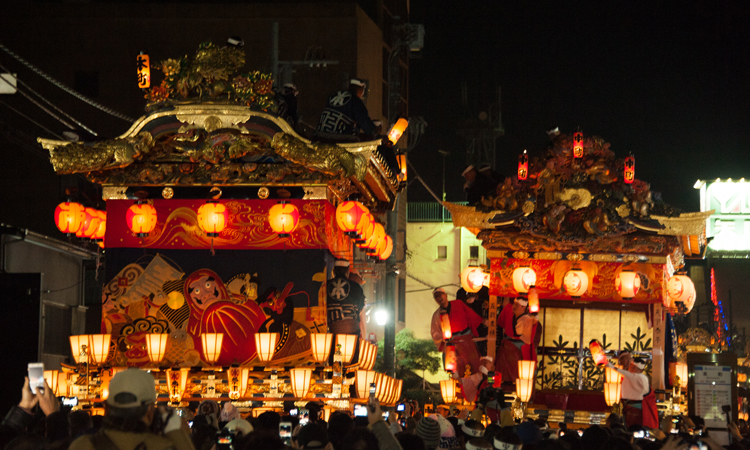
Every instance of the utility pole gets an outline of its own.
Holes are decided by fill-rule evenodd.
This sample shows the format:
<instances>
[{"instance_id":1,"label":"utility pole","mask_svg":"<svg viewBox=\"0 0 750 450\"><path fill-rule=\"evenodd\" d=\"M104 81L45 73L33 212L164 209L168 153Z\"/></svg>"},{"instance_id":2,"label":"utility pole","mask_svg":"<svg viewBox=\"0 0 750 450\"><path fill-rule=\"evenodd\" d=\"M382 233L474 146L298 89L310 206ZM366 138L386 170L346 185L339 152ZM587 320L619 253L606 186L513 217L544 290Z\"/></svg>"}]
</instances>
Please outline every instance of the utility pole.
<instances>
[{"instance_id":1,"label":"utility pole","mask_svg":"<svg viewBox=\"0 0 750 450\"><path fill-rule=\"evenodd\" d=\"M397 288L399 274L396 273L397 265L403 263L405 258L405 230L399 230L400 217L406 218L406 188L398 195L393 209L387 213L387 220L386 231L394 243L394 249L390 257L386 260L385 269L385 291L384 306L388 313L389 319L384 328L384 365L385 373L391 376L395 376L395 343L396 325L399 318L396 306L398 301L404 301L400 296ZM387 61L388 103L387 107L389 127L393 125L398 119L399 113L398 107L401 99L399 54L403 51L420 51L423 44L424 30L423 26L406 23L398 24L400 17L394 17L396 24L394 28L395 41L392 45ZM420 128L424 128L425 122L421 120ZM403 240L398 236L403 233Z\"/></svg>"},{"instance_id":2,"label":"utility pole","mask_svg":"<svg viewBox=\"0 0 750 450\"><path fill-rule=\"evenodd\" d=\"M449 152L444 150L437 150L443 157L443 162L442 185L442 202L446 202L446 190L445 186L446 168L446 158L449 154ZM445 222L445 209L443 206L441 209L442 218L442 222Z\"/></svg>"},{"instance_id":3,"label":"utility pole","mask_svg":"<svg viewBox=\"0 0 750 450\"><path fill-rule=\"evenodd\" d=\"M339 64L339 60L314 59L322 53L322 48L316 48L311 52L308 50L304 60L279 60L279 26L278 22L272 22L272 47L271 51L272 69L273 80L276 87L279 87L286 83L293 81L292 76L295 66L321 67L325 68L329 65L335 65ZM285 79L281 80L282 75Z\"/></svg>"}]
</instances>

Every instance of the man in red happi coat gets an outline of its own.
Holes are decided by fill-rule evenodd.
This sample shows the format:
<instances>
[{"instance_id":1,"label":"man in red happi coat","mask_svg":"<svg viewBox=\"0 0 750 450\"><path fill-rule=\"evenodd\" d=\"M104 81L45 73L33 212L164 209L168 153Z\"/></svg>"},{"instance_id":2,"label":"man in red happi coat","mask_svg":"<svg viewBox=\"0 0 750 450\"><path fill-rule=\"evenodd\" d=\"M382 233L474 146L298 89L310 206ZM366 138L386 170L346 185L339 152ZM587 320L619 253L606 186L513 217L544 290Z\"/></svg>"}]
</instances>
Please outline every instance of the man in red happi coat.
<instances>
[{"instance_id":1,"label":"man in red happi coat","mask_svg":"<svg viewBox=\"0 0 750 450\"><path fill-rule=\"evenodd\" d=\"M431 335L438 351L445 352L446 344L453 344L455 348L455 357L456 361L455 374L458 378L464 378L468 366L470 375L478 373L480 365L480 355L474 340L478 336L477 327L483 323L482 318L462 301L449 301L445 289L438 288L433 291L433 297L439 307L433 315L431 325ZM448 315L451 336L447 341L444 334L447 323L441 323L441 315Z\"/></svg>"},{"instance_id":2,"label":"man in red happi coat","mask_svg":"<svg viewBox=\"0 0 750 450\"><path fill-rule=\"evenodd\" d=\"M536 349L541 337L541 328L535 315L528 314L528 301L523 298L516 298L514 302L508 303L498 316L497 323L503 329L504 337L502 344L498 347L495 362L496 370L501 372L503 382L514 382L518 377L518 360L537 360Z\"/></svg>"}]
</instances>

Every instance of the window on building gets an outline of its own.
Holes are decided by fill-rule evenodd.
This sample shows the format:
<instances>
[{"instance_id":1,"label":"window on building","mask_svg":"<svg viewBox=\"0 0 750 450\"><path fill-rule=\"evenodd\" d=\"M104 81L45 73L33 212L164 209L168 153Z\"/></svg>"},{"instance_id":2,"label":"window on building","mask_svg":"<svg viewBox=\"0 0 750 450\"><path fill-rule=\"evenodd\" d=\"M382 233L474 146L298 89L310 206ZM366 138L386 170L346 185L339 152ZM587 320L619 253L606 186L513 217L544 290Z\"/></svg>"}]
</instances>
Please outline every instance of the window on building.
<instances>
[{"instance_id":1,"label":"window on building","mask_svg":"<svg viewBox=\"0 0 750 450\"><path fill-rule=\"evenodd\" d=\"M447 246L438 246L437 249L437 259L447 259Z\"/></svg>"},{"instance_id":2,"label":"window on building","mask_svg":"<svg viewBox=\"0 0 750 450\"><path fill-rule=\"evenodd\" d=\"M397 316L399 322L405 322L405 302L406 296L405 298L406 288L406 280L403 278L398 278L398 304L397 309L398 311Z\"/></svg>"},{"instance_id":3,"label":"window on building","mask_svg":"<svg viewBox=\"0 0 750 450\"><path fill-rule=\"evenodd\" d=\"M479 257L479 246L470 246L469 249L469 258L472 259L478 259Z\"/></svg>"},{"instance_id":4,"label":"window on building","mask_svg":"<svg viewBox=\"0 0 750 450\"><path fill-rule=\"evenodd\" d=\"M75 71L74 76L74 90L88 97L98 97L99 93L99 71Z\"/></svg>"}]
</instances>

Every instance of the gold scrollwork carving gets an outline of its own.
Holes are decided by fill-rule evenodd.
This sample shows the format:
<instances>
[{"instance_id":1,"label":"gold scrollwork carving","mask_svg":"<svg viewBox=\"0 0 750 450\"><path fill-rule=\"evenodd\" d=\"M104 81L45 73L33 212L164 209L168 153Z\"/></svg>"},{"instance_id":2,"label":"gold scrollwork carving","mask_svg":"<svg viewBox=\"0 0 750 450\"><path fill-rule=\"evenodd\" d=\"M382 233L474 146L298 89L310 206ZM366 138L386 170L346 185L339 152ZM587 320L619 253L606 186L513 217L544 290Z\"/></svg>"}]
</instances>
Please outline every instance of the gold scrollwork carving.
<instances>
[{"instance_id":1,"label":"gold scrollwork carving","mask_svg":"<svg viewBox=\"0 0 750 450\"><path fill-rule=\"evenodd\" d=\"M348 177L353 176L359 180L364 180L366 168L366 163L361 156L350 153L345 149L334 144L314 143L310 145L290 134L279 132L274 135L271 145L279 155L293 162L319 171L328 175Z\"/></svg>"}]
</instances>

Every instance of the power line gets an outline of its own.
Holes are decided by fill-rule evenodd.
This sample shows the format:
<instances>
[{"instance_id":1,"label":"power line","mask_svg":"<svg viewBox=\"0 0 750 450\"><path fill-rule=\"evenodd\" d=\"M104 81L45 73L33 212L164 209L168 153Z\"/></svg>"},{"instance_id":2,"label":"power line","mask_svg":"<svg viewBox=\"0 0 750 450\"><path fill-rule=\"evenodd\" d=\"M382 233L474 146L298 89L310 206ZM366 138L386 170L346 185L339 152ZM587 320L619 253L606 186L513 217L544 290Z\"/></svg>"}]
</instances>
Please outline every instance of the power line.
<instances>
[{"instance_id":1,"label":"power line","mask_svg":"<svg viewBox=\"0 0 750 450\"><path fill-rule=\"evenodd\" d=\"M32 98L27 94L20 89L16 88L16 91L45 112L60 122L71 130L76 130L73 126L55 114ZM0 77L0 80L9 86L13 87L4 77Z\"/></svg>"},{"instance_id":2,"label":"power line","mask_svg":"<svg viewBox=\"0 0 750 450\"><path fill-rule=\"evenodd\" d=\"M21 112L4 102L0 101L0 104L2 104L13 111L17 114L28 120L49 133L50 134L56 137L61 140L64 140L64 138L45 127Z\"/></svg>"},{"instance_id":3,"label":"power line","mask_svg":"<svg viewBox=\"0 0 750 450\"><path fill-rule=\"evenodd\" d=\"M2 44L0 44L0 50L2 50L34 72L59 88L98 109L113 116L132 123L135 119L115 111L88 98L61 83L45 73L18 55Z\"/></svg>"},{"instance_id":4,"label":"power line","mask_svg":"<svg viewBox=\"0 0 750 450\"><path fill-rule=\"evenodd\" d=\"M66 117L74 122L83 129L93 135L98 137L98 134L56 106L17 77L15 77L18 83L22 85L32 93ZM19 89L15 89L20 93L44 110L46 111L43 107L38 104L26 94ZM0 63L0 69L8 73L11 72ZM61 122L67 126L72 130L75 128L58 118ZM7 85L11 84L1 76L0 80L4 81Z\"/></svg>"}]
</instances>

